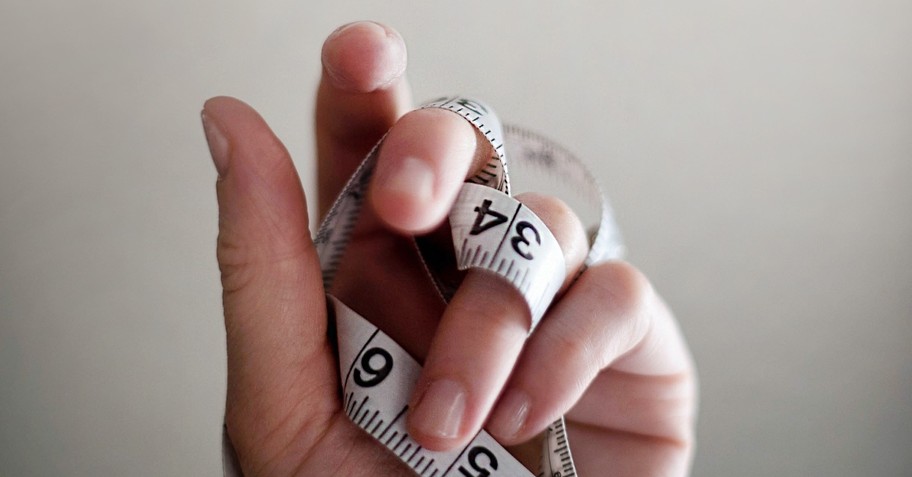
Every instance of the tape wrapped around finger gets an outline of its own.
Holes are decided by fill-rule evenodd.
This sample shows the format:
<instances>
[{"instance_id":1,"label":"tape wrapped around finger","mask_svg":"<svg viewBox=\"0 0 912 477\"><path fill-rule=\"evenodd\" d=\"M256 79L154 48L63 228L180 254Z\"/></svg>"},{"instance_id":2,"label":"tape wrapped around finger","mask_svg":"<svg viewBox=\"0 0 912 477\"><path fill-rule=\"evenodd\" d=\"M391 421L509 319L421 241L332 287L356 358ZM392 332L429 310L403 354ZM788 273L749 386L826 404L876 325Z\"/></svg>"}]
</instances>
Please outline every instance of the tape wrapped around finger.
<instances>
[{"instance_id":1,"label":"tape wrapped around finger","mask_svg":"<svg viewBox=\"0 0 912 477\"><path fill-rule=\"evenodd\" d=\"M565 279L566 269L563 253L555 237L542 221L532 211L517 200L493 188L467 182L460 191L449 217L458 269L463 270L472 268L487 270L507 280L521 293L530 310L531 317L530 334L542 317Z\"/></svg>"}]
</instances>

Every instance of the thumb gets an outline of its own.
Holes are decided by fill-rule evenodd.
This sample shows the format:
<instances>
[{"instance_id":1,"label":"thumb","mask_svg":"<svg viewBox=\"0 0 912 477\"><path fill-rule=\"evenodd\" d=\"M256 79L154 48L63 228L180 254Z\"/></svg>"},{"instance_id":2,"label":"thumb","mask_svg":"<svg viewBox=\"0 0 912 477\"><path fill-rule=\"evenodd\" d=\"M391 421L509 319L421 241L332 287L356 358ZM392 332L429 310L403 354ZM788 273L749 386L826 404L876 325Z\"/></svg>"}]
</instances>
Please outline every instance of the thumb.
<instances>
[{"instance_id":1,"label":"thumb","mask_svg":"<svg viewBox=\"0 0 912 477\"><path fill-rule=\"evenodd\" d=\"M333 355L327 339L327 315L318 257L309 233L306 201L294 166L286 150L259 115L249 106L235 99L221 97L207 101L202 112L205 133L219 177L217 184L219 215L218 260L221 272L228 358L228 382L226 420L229 434L248 476L269 470L287 455L304 455L320 436L338 407L336 394L337 380Z\"/></svg>"}]
</instances>

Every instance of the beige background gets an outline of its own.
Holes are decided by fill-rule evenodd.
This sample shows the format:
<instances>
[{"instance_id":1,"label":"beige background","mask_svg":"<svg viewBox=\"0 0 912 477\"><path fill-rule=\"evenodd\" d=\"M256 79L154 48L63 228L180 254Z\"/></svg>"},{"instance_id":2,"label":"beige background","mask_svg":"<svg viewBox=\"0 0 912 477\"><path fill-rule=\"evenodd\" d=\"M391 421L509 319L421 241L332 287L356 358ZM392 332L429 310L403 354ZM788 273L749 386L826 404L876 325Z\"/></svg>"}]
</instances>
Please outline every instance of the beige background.
<instances>
[{"instance_id":1,"label":"beige background","mask_svg":"<svg viewBox=\"0 0 912 477\"><path fill-rule=\"evenodd\" d=\"M219 475L218 435L224 396L224 346L214 245L216 230L214 179L197 116L204 98L221 93L242 97L259 109L290 147L308 187L312 184L312 112L321 41L338 24L366 17L396 25L410 45L410 78L419 100L457 91L488 99L506 119L546 132L586 158L610 192L628 241L631 260L645 270L675 308L700 367L703 394L696 476L908 476L912 465L912 53L912 4L907 0L628 1L514 2L371 2L237 1L0 1L0 475Z\"/></svg>"}]
</instances>

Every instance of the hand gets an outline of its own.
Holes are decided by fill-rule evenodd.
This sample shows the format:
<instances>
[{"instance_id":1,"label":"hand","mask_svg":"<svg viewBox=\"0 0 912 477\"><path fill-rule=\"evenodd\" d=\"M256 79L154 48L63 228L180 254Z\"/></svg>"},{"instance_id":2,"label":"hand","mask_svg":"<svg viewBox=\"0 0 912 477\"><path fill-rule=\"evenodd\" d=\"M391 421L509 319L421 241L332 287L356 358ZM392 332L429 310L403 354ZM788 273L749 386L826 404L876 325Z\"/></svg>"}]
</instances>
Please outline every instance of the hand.
<instances>
[{"instance_id":1,"label":"hand","mask_svg":"<svg viewBox=\"0 0 912 477\"><path fill-rule=\"evenodd\" d=\"M579 475L686 475L692 451L696 394L694 369L684 341L669 310L642 275L626 262L607 262L590 268L564 290L529 340L525 339L530 315L520 295L508 285L483 273L469 272L449 306L441 304L407 236L434 230L444 219L464 179L486 162L489 147L460 116L437 110L411 111L410 91L405 79L406 51L399 33L374 23L360 22L339 29L325 41L316 115L320 210L324 213L358 163L387 130L365 209L331 292L382 329L425 364L408 415L410 434L428 449L449 449L465 443L482 427L522 456L529 452L523 445L561 414L566 414ZM328 341L326 305L318 259L310 237L304 192L287 151L256 112L238 100L223 97L208 100L201 115L218 175L219 233L217 252L222 278L228 354L227 428L245 475L409 475L408 468L349 421L342 411L333 345ZM539 215L562 245L570 278L581 266L587 243L578 218L558 200L540 194L519 198ZM376 285L395 283L395 294Z\"/></svg>"}]
</instances>

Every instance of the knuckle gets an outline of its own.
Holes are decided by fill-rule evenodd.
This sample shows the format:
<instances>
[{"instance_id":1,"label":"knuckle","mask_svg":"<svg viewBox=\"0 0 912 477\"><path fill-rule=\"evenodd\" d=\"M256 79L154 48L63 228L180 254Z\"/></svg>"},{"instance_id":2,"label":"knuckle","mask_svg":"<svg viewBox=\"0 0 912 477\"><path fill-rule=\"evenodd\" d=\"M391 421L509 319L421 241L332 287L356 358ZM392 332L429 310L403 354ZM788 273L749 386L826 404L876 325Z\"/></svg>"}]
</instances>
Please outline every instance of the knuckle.
<instances>
[{"instance_id":1,"label":"knuckle","mask_svg":"<svg viewBox=\"0 0 912 477\"><path fill-rule=\"evenodd\" d=\"M221 232L218 237L216 251L217 259L221 275L222 286L225 293L229 294L245 288L251 280L252 272L250 251L237 240L234 234Z\"/></svg>"},{"instance_id":2,"label":"knuckle","mask_svg":"<svg viewBox=\"0 0 912 477\"><path fill-rule=\"evenodd\" d=\"M603 349L597 341L595 334L591 333L582 326L574 326L571 320L563 320L555 323L548 337L548 347L552 352L553 357L548 364L554 367L554 373L561 374L569 372L574 376L573 385L580 392L585 389L601 369Z\"/></svg>"},{"instance_id":3,"label":"knuckle","mask_svg":"<svg viewBox=\"0 0 912 477\"><path fill-rule=\"evenodd\" d=\"M595 288L594 294L601 298L602 305L619 315L626 316L634 316L642 313L654 292L649 281L642 272L626 262L618 261L600 264L589 269L587 273L590 277L588 281L589 286Z\"/></svg>"},{"instance_id":4,"label":"knuckle","mask_svg":"<svg viewBox=\"0 0 912 477\"><path fill-rule=\"evenodd\" d=\"M604 335L607 344L597 347L606 351L602 354L609 360L623 354L632 349L644 340L652 326L653 313L649 310L653 301L654 291L650 283L643 273L628 263L619 261L600 264L587 271L588 277L587 283L591 288L591 294L597 302L601 317L607 315L611 318L604 321L604 326L609 329L610 333L595 333L595 335ZM608 366L610 362L603 362L602 366Z\"/></svg>"},{"instance_id":5,"label":"knuckle","mask_svg":"<svg viewBox=\"0 0 912 477\"><path fill-rule=\"evenodd\" d=\"M230 294L246 288L259 277L267 274L280 276L295 275L300 268L299 263L302 258L312 252L313 245L309 237L275 234L267 240L257 240L223 228L218 237L216 251L224 293ZM285 281L297 283L294 279Z\"/></svg>"}]
</instances>

